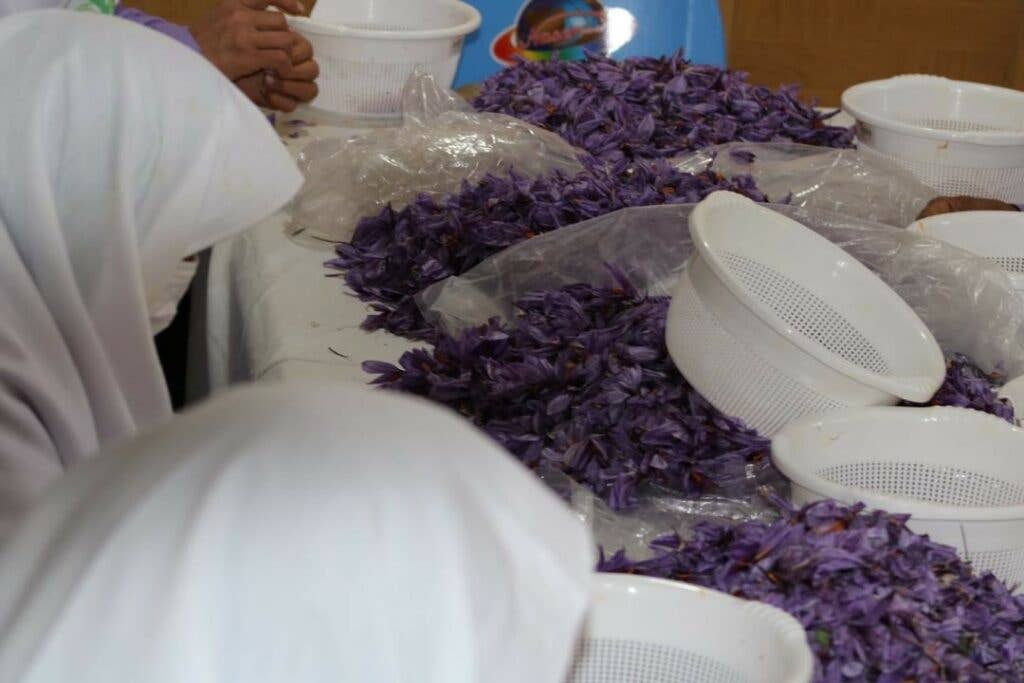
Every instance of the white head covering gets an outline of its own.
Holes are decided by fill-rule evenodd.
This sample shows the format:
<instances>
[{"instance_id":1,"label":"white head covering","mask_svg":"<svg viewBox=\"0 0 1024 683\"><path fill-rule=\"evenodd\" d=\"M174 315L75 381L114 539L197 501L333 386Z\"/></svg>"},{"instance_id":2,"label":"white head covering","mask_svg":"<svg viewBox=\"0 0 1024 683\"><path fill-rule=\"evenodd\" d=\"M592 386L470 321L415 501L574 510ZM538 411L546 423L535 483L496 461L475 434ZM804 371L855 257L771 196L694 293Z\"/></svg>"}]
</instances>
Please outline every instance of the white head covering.
<instances>
[{"instance_id":1,"label":"white head covering","mask_svg":"<svg viewBox=\"0 0 1024 683\"><path fill-rule=\"evenodd\" d=\"M0 0L0 18L13 13L36 10L61 8L99 12L108 14L112 12L117 3L113 0Z\"/></svg>"},{"instance_id":2,"label":"white head covering","mask_svg":"<svg viewBox=\"0 0 1024 683\"><path fill-rule=\"evenodd\" d=\"M593 545L583 525L537 478L461 418L429 403L340 383L335 385L253 386L217 398L107 456L91 460L66 475L41 499L0 555L0 680L22 683L474 683L563 683L587 604Z\"/></svg>"},{"instance_id":3,"label":"white head covering","mask_svg":"<svg viewBox=\"0 0 1024 683\"><path fill-rule=\"evenodd\" d=\"M57 10L18 14L0 20L0 89L6 93L0 124L0 360L0 538L13 515L56 472L105 443L169 417L171 413L146 311L165 299L181 260L269 215L285 203L302 183L299 172L259 111L201 57L156 32L115 18Z\"/></svg>"},{"instance_id":4,"label":"white head covering","mask_svg":"<svg viewBox=\"0 0 1024 683\"><path fill-rule=\"evenodd\" d=\"M66 0L0 0L0 19L10 14L34 10L64 7Z\"/></svg>"}]
</instances>

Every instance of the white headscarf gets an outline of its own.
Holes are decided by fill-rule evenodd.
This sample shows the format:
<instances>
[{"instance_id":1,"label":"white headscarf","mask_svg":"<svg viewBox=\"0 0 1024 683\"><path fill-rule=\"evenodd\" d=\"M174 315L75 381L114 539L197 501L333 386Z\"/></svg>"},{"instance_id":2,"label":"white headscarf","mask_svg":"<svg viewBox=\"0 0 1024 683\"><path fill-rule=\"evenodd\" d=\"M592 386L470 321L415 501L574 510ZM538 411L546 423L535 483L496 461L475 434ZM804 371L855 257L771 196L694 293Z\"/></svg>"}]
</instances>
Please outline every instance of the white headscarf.
<instances>
[{"instance_id":1,"label":"white headscarf","mask_svg":"<svg viewBox=\"0 0 1024 683\"><path fill-rule=\"evenodd\" d=\"M593 545L583 525L537 478L462 418L434 405L353 385L252 386L222 395L157 430L68 473L41 499L0 555L0 680L21 683L510 683L563 683L587 604Z\"/></svg>"},{"instance_id":2,"label":"white headscarf","mask_svg":"<svg viewBox=\"0 0 1024 683\"><path fill-rule=\"evenodd\" d=\"M47 9L70 9L111 14L117 5L116 0L0 0L0 19L9 14L28 11Z\"/></svg>"},{"instance_id":3,"label":"white headscarf","mask_svg":"<svg viewBox=\"0 0 1024 683\"><path fill-rule=\"evenodd\" d=\"M0 0L0 19L10 14L28 11L64 7L66 0Z\"/></svg>"},{"instance_id":4,"label":"white headscarf","mask_svg":"<svg viewBox=\"0 0 1024 683\"><path fill-rule=\"evenodd\" d=\"M0 126L0 373L0 539L12 517L58 472L103 444L170 417L171 411L146 312L164 300L183 258L257 222L282 206L301 185L301 176L261 113L203 58L158 33L116 18L56 10L18 14L0 20L0 88L5 94Z\"/></svg>"}]
</instances>

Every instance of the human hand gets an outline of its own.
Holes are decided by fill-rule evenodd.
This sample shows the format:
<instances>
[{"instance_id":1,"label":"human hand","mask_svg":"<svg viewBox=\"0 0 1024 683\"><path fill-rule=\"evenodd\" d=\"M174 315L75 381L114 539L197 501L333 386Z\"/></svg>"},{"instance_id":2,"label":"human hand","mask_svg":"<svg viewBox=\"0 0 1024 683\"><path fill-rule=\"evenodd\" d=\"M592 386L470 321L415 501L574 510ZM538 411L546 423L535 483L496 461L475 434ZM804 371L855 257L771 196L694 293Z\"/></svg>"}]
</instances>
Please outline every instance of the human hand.
<instances>
[{"instance_id":1,"label":"human hand","mask_svg":"<svg viewBox=\"0 0 1024 683\"><path fill-rule=\"evenodd\" d=\"M305 9L300 0L221 0L207 17L190 27L190 31L202 53L212 64L233 81L263 71L287 72L293 64L290 54L296 44L298 35L289 30L284 14L266 10L270 5L292 14L305 14Z\"/></svg>"},{"instance_id":2,"label":"human hand","mask_svg":"<svg viewBox=\"0 0 1024 683\"><path fill-rule=\"evenodd\" d=\"M312 101L319 92L314 80L319 76L319 68L313 57L313 48L303 37L296 35L297 42L290 51L291 64L286 70L275 72L259 72L238 80L235 84L258 106L285 112L292 112L299 104Z\"/></svg>"},{"instance_id":3,"label":"human hand","mask_svg":"<svg viewBox=\"0 0 1024 683\"><path fill-rule=\"evenodd\" d=\"M1019 211L1018 206L997 200L964 196L955 196L953 197L937 197L928 203L918 216L919 219L942 214L966 211Z\"/></svg>"}]
</instances>

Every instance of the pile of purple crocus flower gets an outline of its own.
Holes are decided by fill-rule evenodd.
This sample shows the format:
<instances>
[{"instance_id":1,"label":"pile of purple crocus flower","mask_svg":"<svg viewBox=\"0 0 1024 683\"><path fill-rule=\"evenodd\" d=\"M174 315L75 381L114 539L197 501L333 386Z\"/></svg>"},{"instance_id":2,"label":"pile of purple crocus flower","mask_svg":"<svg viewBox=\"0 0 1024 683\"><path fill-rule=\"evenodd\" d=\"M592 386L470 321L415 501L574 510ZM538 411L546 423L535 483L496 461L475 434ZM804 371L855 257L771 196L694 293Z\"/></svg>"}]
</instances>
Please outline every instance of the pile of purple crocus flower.
<instances>
[{"instance_id":1,"label":"pile of purple crocus flower","mask_svg":"<svg viewBox=\"0 0 1024 683\"><path fill-rule=\"evenodd\" d=\"M518 318L510 325L495 320L456 336L437 334L433 349L419 349L403 354L398 367L380 361L363 364L377 385L421 395L453 407L483 429L529 466L553 465L607 500L614 509L631 508L637 488L652 483L687 494L717 492L737 480L770 469L769 442L733 418L716 410L685 381L670 358L664 341L668 297L647 297L614 271L619 283L611 288L578 284L555 290L528 293L516 303ZM961 356L951 364L937 401L945 405L966 405L1013 420L1013 412L974 366Z\"/></svg>"},{"instance_id":2,"label":"pile of purple crocus flower","mask_svg":"<svg viewBox=\"0 0 1024 683\"><path fill-rule=\"evenodd\" d=\"M686 382L668 356L664 340L668 298L644 296L617 274L613 288L580 284L527 294L516 303L517 317L447 336L426 324L412 298L427 285L465 271L504 248L536 235L629 206L698 201L714 190L729 189L765 201L750 178L726 180L714 174L688 175L671 168L663 158L721 142L787 140L838 147L851 145L851 131L825 124L826 117L797 100L795 87L772 90L747 84L745 74L690 64L677 56L616 61L594 56L580 63L522 63L488 80L475 104L480 110L506 113L550 129L592 155L579 175L489 177L440 201L423 196L406 208L362 219L351 244L341 244L330 266L345 271L345 282L376 311L363 326L429 341L434 346L407 352L397 366L377 361L363 364L378 386L422 395L458 410L531 467L560 469L620 510L631 508L648 485L689 495L726 492L737 481L772 477L768 440L715 409ZM904 518L824 501L796 511L783 506L777 523L702 524L688 543L673 535L656 541L654 558L632 562L622 551L602 559L599 569L688 581L781 607L803 623L816 659L816 682L1024 681L1024 601L991 575L976 575L949 549L908 530ZM1013 422L1013 408L997 398L993 380L963 357L955 357L933 403L979 409Z\"/></svg>"},{"instance_id":3,"label":"pile of purple crocus flower","mask_svg":"<svg viewBox=\"0 0 1024 683\"><path fill-rule=\"evenodd\" d=\"M622 551L601 559L598 570L682 580L779 607L794 616L803 626L816 660L815 683L938 681L1004 682L1024 681L1024 595L1011 595L1006 586L990 574L975 574L950 547L937 544L907 529L905 517L874 511L866 514L862 505L846 507L832 501L820 501L797 511L783 507L783 518L773 523L750 522L734 526L706 523L697 526L692 539L684 543L674 534L653 542L654 558L632 562Z\"/></svg>"},{"instance_id":4,"label":"pile of purple crocus flower","mask_svg":"<svg viewBox=\"0 0 1024 683\"><path fill-rule=\"evenodd\" d=\"M556 132L569 142L603 160L664 158L730 141L793 141L807 144L840 147L852 146L853 131L824 123L831 114L822 114L798 99L798 86L785 86L776 91L747 83L747 73L688 63L678 54L668 57L633 58L620 61L594 55L581 62L523 62L502 71L485 82L473 105L480 111L504 113Z\"/></svg>"},{"instance_id":5,"label":"pile of purple crocus flower","mask_svg":"<svg viewBox=\"0 0 1024 683\"><path fill-rule=\"evenodd\" d=\"M476 186L464 185L461 191L440 201L423 196L398 212L386 207L379 215L361 219L351 242L337 245L337 256L326 265L344 271L345 282L362 300L370 302L374 313L363 323L366 329L383 329L409 338L431 339L433 332L426 324L412 299L420 290L451 275L461 274L504 248L539 234L628 207L697 202L716 190L732 190L762 202L766 200L748 176L727 180L713 173L690 174L679 172L664 162L604 165L589 159L583 172L573 176L558 172L538 178L526 178L513 173L506 177L489 176Z\"/></svg>"},{"instance_id":6,"label":"pile of purple crocus flower","mask_svg":"<svg viewBox=\"0 0 1024 683\"><path fill-rule=\"evenodd\" d=\"M374 384L422 395L456 408L530 466L553 465L594 490L618 510L631 507L638 483L654 482L689 495L711 490L730 477L742 476L747 464L768 468L768 441L716 410L683 379L666 352L664 334L668 297L646 298L624 281L616 289L576 285L559 290L529 294L517 303L521 318L508 327L496 321L454 337L440 335L433 350L421 349L404 354L399 367L371 361L363 367L378 376Z\"/></svg>"},{"instance_id":7,"label":"pile of purple crocus flower","mask_svg":"<svg viewBox=\"0 0 1024 683\"><path fill-rule=\"evenodd\" d=\"M345 271L346 284L375 310L363 327L428 340L434 332L426 325L411 299L418 291L450 275L459 274L501 249L538 234L630 206L696 202L714 190L735 190L762 202L766 199L748 176L726 180L714 174L692 175L678 172L663 158L721 142L785 140L839 147L851 145L851 130L824 124L827 117L797 99L795 88L769 89L748 84L744 73L691 64L677 54L673 57L628 59L620 62L595 56L580 62L520 63L487 81L475 103L478 109L508 114L555 131L593 156L582 160L586 170L573 177L558 172L539 178L491 176L440 201L424 197L398 211L388 208L360 222L351 242L337 246L337 256L328 265Z\"/></svg>"}]
</instances>

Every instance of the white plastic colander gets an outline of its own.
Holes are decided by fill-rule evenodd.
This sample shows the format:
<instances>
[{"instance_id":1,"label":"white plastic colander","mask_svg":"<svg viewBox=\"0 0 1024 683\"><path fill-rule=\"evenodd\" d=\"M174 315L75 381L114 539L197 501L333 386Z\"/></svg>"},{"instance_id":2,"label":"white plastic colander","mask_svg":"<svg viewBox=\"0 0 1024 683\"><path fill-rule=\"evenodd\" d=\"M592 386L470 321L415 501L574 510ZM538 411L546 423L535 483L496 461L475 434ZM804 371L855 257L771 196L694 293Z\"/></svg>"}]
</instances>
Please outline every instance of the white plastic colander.
<instances>
[{"instance_id":1,"label":"white plastic colander","mask_svg":"<svg viewBox=\"0 0 1024 683\"><path fill-rule=\"evenodd\" d=\"M937 215L916 221L908 227L910 231L938 239L992 261L1007 271L1016 290L1024 290L1024 212L1002 211L968 211Z\"/></svg>"},{"instance_id":2,"label":"white plastic colander","mask_svg":"<svg viewBox=\"0 0 1024 683\"><path fill-rule=\"evenodd\" d=\"M999 199L1009 202L1024 202L1024 92L1004 88L925 75L905 75L888 79L857 84L842 94L842 108L855 119L858 145L865 157L880 156L904 166L941 195L966 195Z\"/></svg>"},{"instance_id":3,"label":"white plastic colander","mask_svg":"<svg viewBox=\"0 0 1024 683\"><path fill-rule=\"evenodd\" d=\"M336 114L375 118L388 118L401 116L401 93L407 79L417 69L432 75L442 87L451 87L461 55L464 38L478 28L481 22L480 13L473 7L457 0L389 0L385 2L370 0L319 0L310 18L288 16L289 25L311 42L320 68L319 95L311 104L313 108Z\"/></svg>"},{"instance_id":4,"label":"white plastic colander","mask_svg":"<svg viewBox=\"0 0 1024 683\"><path fill-rule=\"evenodd\" d=\"M894 404L899 399L921 402L929 400L946 376L942 351L926 326L898 295L852 256L801 224L735 193L715 192L698 205L690 216L690 231L696 250L676 285L666 321L667 350L685 378L720 411L739 418L768 437L794 419L853 406Z\"/></svg>"},{"instance_id":5,"label":"white plastic colander","mask_svg":"<svg viewBox=\"0 0 1024 683\"><path fill-rule=\"evenodd\" d=\"M994 416L974 410L958 408L902 408L891 407L853 410L794 423L775 436L772 442L772 458L778 469L792 481L792 499L798 505L827 497L846 503L862 501L871 508L912 515L907 525L917 533L928 534L933 541L953 546L979 570L988 570L1012 586L1024 582L1024 431Z\"/></svg>"},{"instance_id":6,"label":"white plastic colander","mask_svg":"<svg viewBox=\"0 0 1024 683\"><path fill-rule=\"evenodd\" d=\"M767 604L735 598L726 594L678 582L624 575L600 574L596 577L592 605L567 683L806 683L812 679L813 661L804 630L793 617Z\"/></svg>"}]
</instances>

